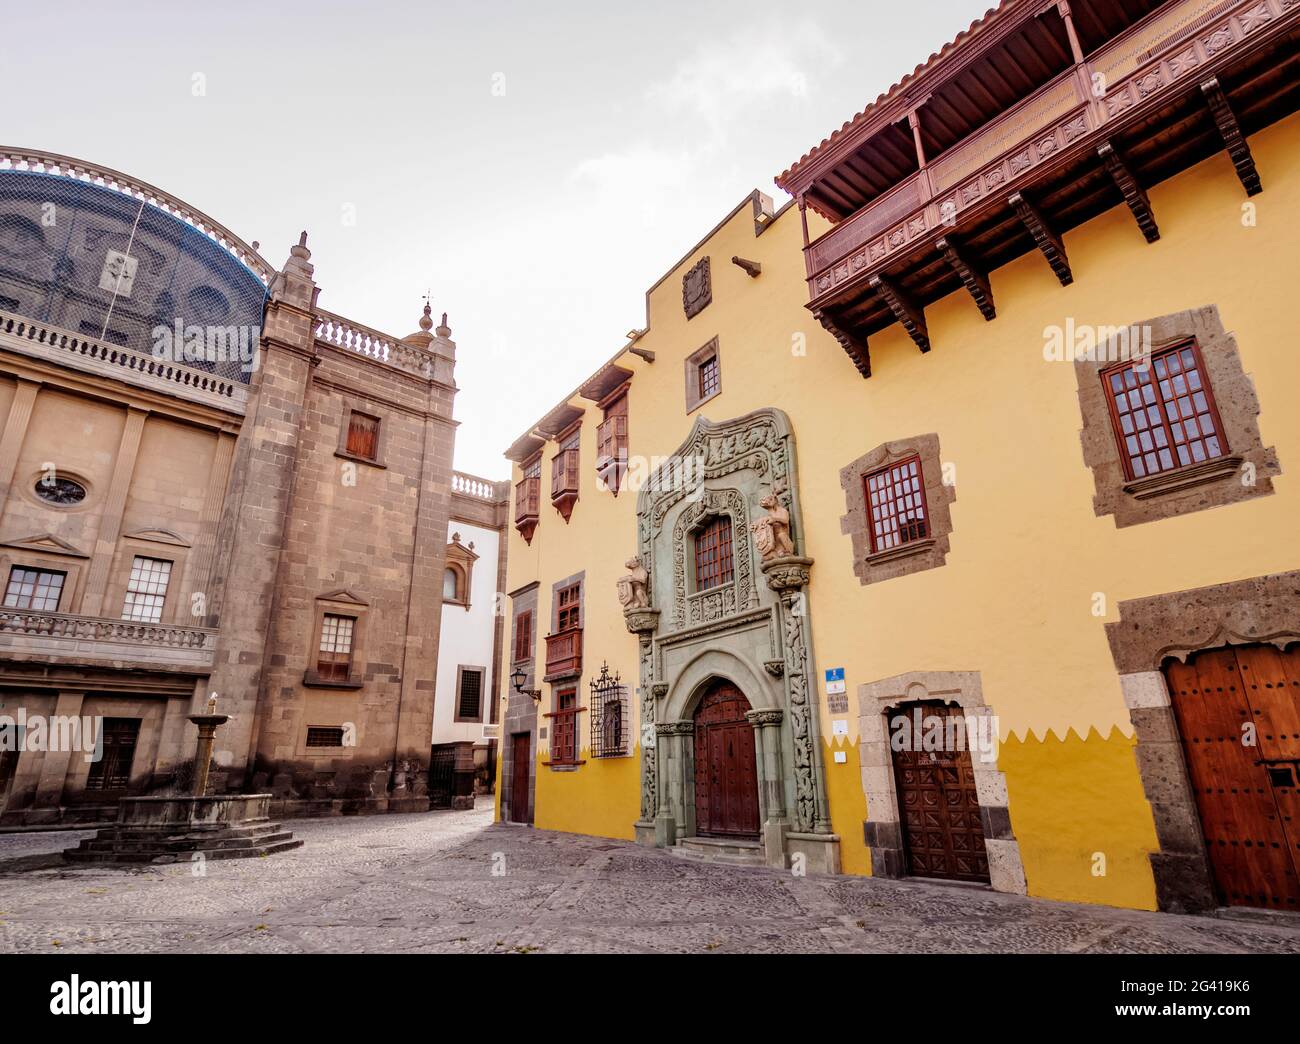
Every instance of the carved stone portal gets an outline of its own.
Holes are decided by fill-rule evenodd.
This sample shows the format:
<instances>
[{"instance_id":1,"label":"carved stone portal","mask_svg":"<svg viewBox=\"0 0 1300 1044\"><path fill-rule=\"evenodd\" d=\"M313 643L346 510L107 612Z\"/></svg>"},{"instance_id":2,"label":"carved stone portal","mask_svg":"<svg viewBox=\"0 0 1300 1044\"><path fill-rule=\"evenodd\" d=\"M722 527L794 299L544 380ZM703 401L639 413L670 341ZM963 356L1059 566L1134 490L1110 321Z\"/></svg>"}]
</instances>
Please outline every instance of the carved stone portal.
<instances>
[{"instance_id":1,"label":"carved stone portal","mask_svg":"<svg viewBox=\"0 0 1300 1044\"><path fill-rule=\"evenodd\" d=\"M813 562L801 554L802 532L793 436L784 413L766 408L719 424L699 417L686 441L647 481L638 495L638 560L648 573L647 597L654 610L625 605L625 622L641 638L642 808L635 836L646 844L668 845L695 832L693 747L689 738L696 704L712 682L721 678L735 684L749 701L756 729L763 853L770 866L785 866L797 854L814 870L838 872L838 839L830 830L809 619L801 604ZM731 521L731 577L702 590L695 587L694 537L702 525L719 516ZM630 600L634 594L630 581L623 593Z\"/></svg>"}]
</instances>

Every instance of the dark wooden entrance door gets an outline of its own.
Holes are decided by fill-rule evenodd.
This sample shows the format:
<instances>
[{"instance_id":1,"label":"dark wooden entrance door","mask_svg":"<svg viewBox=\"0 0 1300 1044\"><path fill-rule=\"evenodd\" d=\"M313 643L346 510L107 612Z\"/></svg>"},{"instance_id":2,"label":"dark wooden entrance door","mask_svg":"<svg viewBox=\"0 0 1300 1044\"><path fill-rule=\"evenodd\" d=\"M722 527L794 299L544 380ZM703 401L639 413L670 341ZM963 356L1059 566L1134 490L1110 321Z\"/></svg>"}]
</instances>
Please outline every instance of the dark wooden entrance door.
<instances>
[{"instance_id":1,"label":"dark wooden entrance door","mask_svg":"<svg viewBox=\"0 0 1300 1044\"><path fill-rule=\"evenodd\" d=\"M512 735L512 752L509 818L510 822L525 823L530 822L529 780L531 768L531 737L529 733L521 733Z\"/></svg>"},{"instance_id":2,"label":"dark wooden entrance door","mask_svg":"<svg viewBox=\"0 0 1300 1044\"><path fill-rule=\"evenodd\" d=\"M751 706L738 688L729 683L718 682L706 693L695 713L695 781L696 831L698 835L757 839L760 830L755 746L753 728L744 716Z\"/></svg>"},{"instance_id":3,"label":"dark wooden entrance door","mask_svg":"<svg viewBox=\"0 0 1300 1044\"><path fill-rule=\"evenodd\" d=\"M962 708L928 701L901 706L890 715L889 732L901 823L909 874L916 876L975 882L989 882L989 870L982 823L968 743L946 744L942 750L894 749L895 724L900 717L906 719L905 734L915 741L907 745L920 748L924 732L917 734L915 710L921 711L923 728L928 715L939 717L945 735L965 734Z\"/></svg>"},{"instance_id":4,"label":"dark wooden entrance door","mask_svg":"<svg viewBox=\"0 0 1300 1044\"><path fill-rule=\"evenodd\" d=\"M87 792L110 793L125 791L129 783L132 765L140 727L140 718L105 718L102 723L102 757L91 765L85 787Z\"/></svg>"},{"instance_id":5,"label":"dark wooden entrance door","mask_svg":"<svg viewBox=\"0 0 1300 1044\"><path fill-rule=\"evenodd\" d=\"M1244 646L1200 652L1185 664L1171 663L1165 671L1218 896L1223 903L1300 912L1300 739L1300 646L1284 653L1272 646Z\"/></svg>"}]
</instances>

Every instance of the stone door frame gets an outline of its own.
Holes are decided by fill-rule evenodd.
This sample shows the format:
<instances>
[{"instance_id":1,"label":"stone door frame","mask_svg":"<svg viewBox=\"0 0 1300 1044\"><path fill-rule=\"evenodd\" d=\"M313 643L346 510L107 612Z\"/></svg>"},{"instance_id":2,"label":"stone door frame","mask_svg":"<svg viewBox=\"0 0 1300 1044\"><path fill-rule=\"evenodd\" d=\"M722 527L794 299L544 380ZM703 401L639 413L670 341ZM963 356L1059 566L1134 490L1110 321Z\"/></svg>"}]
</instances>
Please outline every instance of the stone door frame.
<instances>
[{"instance_id":1,"label":"stone door frame","mask_svg":"<svg viewBox=\"0 0 1300 1044\"><path fill-rule=\"evenodd\" d=\"M1180 734L1163 670L1169 659L1184 662L1194 653L1237 645L1272 644L1281 649L1300 641L1300 570L1119 602L1119 620L1105 625L1122 692L1137 739L1135 754L1144 793L1151 807L1159 848L1149 854L1159 910L1193 914L1220 908Z\"/></svg>"},{"instance_id":2,"label":"stone door frame","mask_svg":"<svg viewBox=\"0 0 1300 1044\"><path fill-rule=\"evenodd\" d=\"M959 704L967 716L990 717L994 711L985 703L979 672L913 671L859 685L859 755L868 816L863 825L865 843L870 851L873 877L908 878L900 810L887 725L889 713L902 705L928 700ZM989 866L991 888L1015 894L1028 894L1020 848L1011 828L1005 773L999 769L997 759L986 762L973 755L972 762Z\"/></svg>"}]
</instances>

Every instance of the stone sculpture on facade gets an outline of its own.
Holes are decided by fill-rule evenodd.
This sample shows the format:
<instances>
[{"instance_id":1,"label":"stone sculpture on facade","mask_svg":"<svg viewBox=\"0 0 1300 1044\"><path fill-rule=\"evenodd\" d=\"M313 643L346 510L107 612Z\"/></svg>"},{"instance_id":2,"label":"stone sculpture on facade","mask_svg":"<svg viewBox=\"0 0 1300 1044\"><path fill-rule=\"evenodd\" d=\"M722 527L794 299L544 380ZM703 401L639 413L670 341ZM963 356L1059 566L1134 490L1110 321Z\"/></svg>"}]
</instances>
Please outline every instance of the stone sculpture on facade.
<instances>
[{"instance_id":1,"label":"stone sculpture on facade","mask_svg":"<svg viewBox=\"0 0 1300 1044\"><path fill-rule=\"evenodd\" d=\"M765 563L773 559L791 556L795 553L790 534L790 513L780 502L779 496L784 490L784 483L779 483L758 502L769 514L754 521L751 526L755 539L755 543L761 559Z\"/></svg>"},{"instance_id":2,"label":"stone sculpture on facade","mask_svg":"<svg viewBox=\"0 0 1300 1044\"><path fill-rule=\"evenodd\" d=\"M630 572L617 580L618 597L625 611L649 608L648 585L648 573L637 556L632 556L625 564Z\"/></svg>"}]
</instances>

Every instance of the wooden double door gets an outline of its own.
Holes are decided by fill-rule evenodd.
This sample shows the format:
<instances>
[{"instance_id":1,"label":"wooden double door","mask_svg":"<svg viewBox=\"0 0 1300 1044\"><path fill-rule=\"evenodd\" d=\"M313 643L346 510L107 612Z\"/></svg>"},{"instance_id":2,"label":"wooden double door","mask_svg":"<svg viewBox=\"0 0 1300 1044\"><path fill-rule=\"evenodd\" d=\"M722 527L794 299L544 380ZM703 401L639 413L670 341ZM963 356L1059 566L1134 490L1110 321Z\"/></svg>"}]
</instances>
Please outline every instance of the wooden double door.
<instances>
[{"instance_id":1,"label":"wooden double door","mask_svg":"<svg viewBox=\"0 0 1300 1044\"><path fill-rule=\"evenodd\" d=\"M962 707L927 701L900 706L889 715L889 737L905 731L908 744L891 744L893 766L908 873L915 876L987 883L990 879L982 821ZM923 726L931 715L937 717L945 735L962 734L961 750L954 742L949 749L927 751L920 749L924 733L916 729L918 710Z\"/></svg>"},{"instance_id":2,"label":"wooden double door","mask_svg":"<svg viewBox=\"0 0 1300 1044\"><path fill-rule=\"evenodd\" d=\"M744 715L752 708L743 694L733 684L718 681L705 693L694 716L696 833L705 836L754 840L759 837L760 825L754 729Z\"/></svg>"},{"instance_id":3,"label":"wooden double door","mask_svg":"<svg viewBox=\"0 0 1300 1044\"><path fill-rule=\"evenodd\" d=\"M1300 912L1300 647L1294 646L1284 652L1272 646L1254 645L1211 650L1166 667L1166 677L1216 888L1222 903Z\"/></svg>"}]
</instances>

